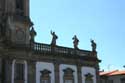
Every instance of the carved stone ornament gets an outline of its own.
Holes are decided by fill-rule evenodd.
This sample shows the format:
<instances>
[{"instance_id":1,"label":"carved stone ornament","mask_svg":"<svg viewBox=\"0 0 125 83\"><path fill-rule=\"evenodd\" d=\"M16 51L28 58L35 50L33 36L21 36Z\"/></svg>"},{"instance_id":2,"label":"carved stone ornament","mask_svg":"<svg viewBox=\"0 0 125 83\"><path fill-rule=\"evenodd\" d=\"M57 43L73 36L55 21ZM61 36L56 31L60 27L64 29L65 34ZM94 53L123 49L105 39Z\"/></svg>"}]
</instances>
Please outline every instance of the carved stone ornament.
<instances>
[{"instance_id":1,"label":"carved stone ornament","mask_svg":"<svg viewBox=\"0 0 125 83\"><path fill-rule=\"evenodd\" d=\"M86 79L92 79L93 75L89 73L85 75Z\"/></svg>"},{"instance_id":2,"label":"carved stone ornament","mask_svg":"<svg viewBox=\"0 0 125 83\"><path fill-rule=\"evenodd\" d=\"M19 29L17 30L16 31L16 39L19 41L23 41L25 38L25 34L23 30Z\"/></svg>"},{"instance_id":3,"label":"carved stone ornament","mask_svg":"<svg viewBox=\"0 0 125 83\"><path fill-rule=\"evenodd\" d=\"M50 71L46 69L45 69L42 71L39 72L42 74L42 77L48 77L51 72L52 71Z\"/></svg>"}]
</instances>

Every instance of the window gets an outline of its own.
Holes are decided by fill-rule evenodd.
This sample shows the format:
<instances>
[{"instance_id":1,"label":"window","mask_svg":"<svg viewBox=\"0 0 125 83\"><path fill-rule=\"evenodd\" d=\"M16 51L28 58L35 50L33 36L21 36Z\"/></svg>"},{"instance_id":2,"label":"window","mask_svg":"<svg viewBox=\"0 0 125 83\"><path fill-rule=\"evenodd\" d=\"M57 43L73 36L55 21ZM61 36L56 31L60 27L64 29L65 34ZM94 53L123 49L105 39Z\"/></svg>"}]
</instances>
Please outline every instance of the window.
<instances>
[{"instance_id":1,"label":"window","mask_svg":"<svg viewBox=\"0 0 125 83\"><path fill-rule=\"evenodd\" d=\"M16 14L20 15L24 15L24 0L16 0Z\"/></svg>"},{"instance_id":2,"label":"window","mask_svg":"<svg viewBox=\"0 0 125 83\"><path fill-rule=\"evenodd\" d=\"M89 73L85 75L86 79L85 77L85 83L93 83L93 78L92 80L93 76L94 75L92 75Z\"/></svg>"},{"instance_id":3,"label":"window","mask_svg":"<svg viewBox=\"0 0 125 83\"><path fill-rule=\"evenodd\" d=\"M113 80L109 80L109 83L113 83Z\"/></svg>"},{"instance_id":4,"label":"window","mask_svg":"<svg viewBox=\"0 0 125 83\"><path fill-rule=\"evenodd\" d=\"M125 83L125 78L122 78L121 81L121 83Z\"/></svg>"},{"instance_id":5,"label":"window","mask_svg":"<svg viewBox=\"0 0 125 83\"><path fill-rule=\"evenodd\" d=\"M50 75L51 72L46 69L42 71L40 71L41 73L40 79L40 83L51 83L51 82L50 78L51 80Z\"/></svg>"},{"instance_id":6,"label":"window","mask_svg":"<svg viewBox=\"0 0 125 83\"><path fill-rule=\"evenodd\" d=\"M65 80L65 82L63 83L73 83L73 81L71 80Z\"/></svg>"},{"instance_id":7,"label":"window","mask_svg":"<svg viewBox=\"0 0 125 83\"><path fill-rule=\"evenodd\" d=\"M18 63L16 63L15 66L15 80L23 80L24 78L24 64Z\"/></svg>"},{"instance_id":8,"label":"window","mask_svg":"<svg viewBox=\"0 0 125 83\"><path fill-rule=\"evenodd\" d=\"M68 68L63 70L64 74L63 79L64 79L64 83L74 83L74 78L73 73L74 71L72 69Z\"/></svg>"},{"instance_id":9,"label":"window","mask_svg":"<svg viewBox=\"0 0 125 83\"><path fill-rule=\"evenodd\" d=\"M40 83L49 83L49 81L47 80L42 80L42 82Z\"/></svg>"}]
</instances>

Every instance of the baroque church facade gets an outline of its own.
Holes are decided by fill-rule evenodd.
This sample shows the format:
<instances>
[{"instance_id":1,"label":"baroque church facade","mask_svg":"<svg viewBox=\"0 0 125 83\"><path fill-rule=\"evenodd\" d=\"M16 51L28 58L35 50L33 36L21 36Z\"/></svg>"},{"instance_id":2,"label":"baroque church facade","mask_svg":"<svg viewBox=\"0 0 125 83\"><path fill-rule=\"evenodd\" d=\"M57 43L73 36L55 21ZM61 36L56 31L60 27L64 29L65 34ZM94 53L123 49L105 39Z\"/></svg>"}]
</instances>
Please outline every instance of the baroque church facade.
<instances>
[{"instance_id":1,"label":"baroque church facade","mask_svg":"<svg viewBox=\"0 0 125 83\"><path fill-rule=\"evenodd\" d=\"M78 40L75 36L73 39L74 39L74 48L71 48L59 46L56 45L56 38L57 38L54 32L51 32L51 33L53 37L52 43L50 45L41 43L38 43L34 41L34 37L36 36L36 33L33 27L33 24L30 18L29 13L29 0L0 0L0 83L99 83L99 65L98 65L100 61L97 56L96 47L96 45L92 39L91 43L92 41L92 49L91 51L78 49L77 44L78 46Z\"/></svg>"}]
</instances>

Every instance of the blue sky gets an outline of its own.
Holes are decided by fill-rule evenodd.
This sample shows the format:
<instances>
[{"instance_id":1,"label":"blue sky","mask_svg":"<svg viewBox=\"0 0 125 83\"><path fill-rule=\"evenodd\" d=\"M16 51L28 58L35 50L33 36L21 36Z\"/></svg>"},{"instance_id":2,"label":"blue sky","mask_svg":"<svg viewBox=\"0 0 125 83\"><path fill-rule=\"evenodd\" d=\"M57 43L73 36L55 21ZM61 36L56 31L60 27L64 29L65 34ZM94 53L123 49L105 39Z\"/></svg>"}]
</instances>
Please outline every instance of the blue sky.
<instances>
[{"instance_id":1,"label":"blue sky","mask_svg":"<svg viewBox=\"0 0 125 83\"><path fill-rule=\"evenodd\" d=\"M31 19L34 23L35 30L37 31L36 41L38 42L50 44L51 40L50 30L51 30L55 31L58 36L57 44L61 46L69 47L73 47L72 42L72 37L76 34L80 41L79 43L79 47L80 49L91 50L91 45L90 40L91 38L95 40L97 44L98 57L103 61L100 64L100 68L103 69L107 70L118 69L123 69L123 65L125 65L124 59L125 59L125 9L125 0L40 0L34 1L36 0L31 0L30 3L31 8L30 9L30 13Z\"/></svg>"}]
</instances>

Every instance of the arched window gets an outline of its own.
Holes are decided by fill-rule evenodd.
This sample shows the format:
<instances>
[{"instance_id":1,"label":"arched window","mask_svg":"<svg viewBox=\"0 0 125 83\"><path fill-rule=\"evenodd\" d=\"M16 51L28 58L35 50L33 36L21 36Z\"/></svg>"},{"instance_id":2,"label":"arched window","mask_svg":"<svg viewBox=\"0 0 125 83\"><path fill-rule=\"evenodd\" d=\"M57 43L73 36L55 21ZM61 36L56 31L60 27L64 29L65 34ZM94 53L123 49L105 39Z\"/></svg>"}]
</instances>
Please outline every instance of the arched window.
<instances>
[{"instance_id":1,"label":"arched window","mask_svg":"<svg viewBox=\"0 0 125 83\"><path fill-rule=\"evenodd\" d=\"M63 79L64 79L64 83L74 83L74 78L73 73L74 71L70 68L65 69L63 70L64 74Z\"/></svg>"},{"instance_id":2,"label":"arched window","mask_svg":"<svg viewBox=\"0 0 125 83\"><path fill-rule=\"evenodd\" d=\"M93 75L92 75L89 73L85 75L86 79L85 77L85 83L93 83Z\"/></svg>"},{"instance_id":3,"label":"arched window","mask_svg":"<svg viewBox=\"0 0 125 83\"><path fill-rule=\"evenodd\" d=\"M50 74L51 72L46 69L42 70L44 71L40 71L41 74L40 79L40 83L51 83L51 79Z\"/></svg>"},{"instance_id":4,"label":"arched window","mask_svg":"<svg viewBox=\"0 0 125 83\"><path fill-rule=\"evenodd\" d=\"M15 83L24 83L24 72L25 74L24 70L24 66L26 66L22 63L15 63L15 68L14 75L15 73L14 77Z\"/></svg>"},{"instance_id":5,"label":"arched window","mask_svg":"<svg viewBox=\"0 0 125 83\"><path fill-rule=\"evenodd\" d=\"M11 83L27 83L27 74L28 76L27 69L27 61L21 60L17 59L19 60L13 60L12 65L12 76L11 80L12 78Z\"/></svg>"}]
</instances>

